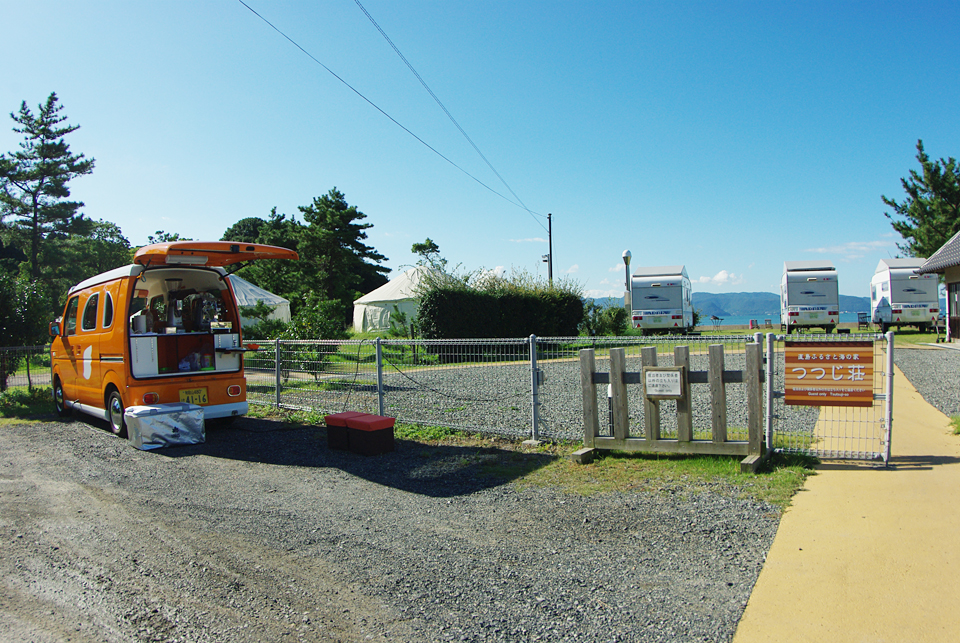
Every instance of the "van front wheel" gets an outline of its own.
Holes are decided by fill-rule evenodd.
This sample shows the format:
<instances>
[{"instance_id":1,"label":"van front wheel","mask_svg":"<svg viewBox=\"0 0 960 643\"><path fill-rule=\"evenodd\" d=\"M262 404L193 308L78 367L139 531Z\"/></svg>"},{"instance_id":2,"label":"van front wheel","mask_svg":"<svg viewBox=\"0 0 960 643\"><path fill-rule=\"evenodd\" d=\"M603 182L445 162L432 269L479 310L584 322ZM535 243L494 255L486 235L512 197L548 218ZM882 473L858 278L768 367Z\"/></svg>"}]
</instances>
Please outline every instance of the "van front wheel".
<instances>
[{"instance_id":1,"label":"van front wheel","mask_svg":"<svg viewBox=\"0 0 960 643\"><path fill-rule=\"evenodd\" d=\"M109 394L107 400L107 409L111 431L119 437L126 437L126 428L124 420L124 408L122 399L118 391L112 390Z\"/></svg>"},{"instance_id":2,"label":"van front wheel","mask_svg":"<svg viewBox=\"0 0 960 643\"><path fill-rule=\"evenodd\" d=\"M70 410L65 405L65 398L62 383L58 376L54 381L53 395L54 395L55 406L57 414L61 417L66 417L70 415Z\"/></svg>"}]
</instances>

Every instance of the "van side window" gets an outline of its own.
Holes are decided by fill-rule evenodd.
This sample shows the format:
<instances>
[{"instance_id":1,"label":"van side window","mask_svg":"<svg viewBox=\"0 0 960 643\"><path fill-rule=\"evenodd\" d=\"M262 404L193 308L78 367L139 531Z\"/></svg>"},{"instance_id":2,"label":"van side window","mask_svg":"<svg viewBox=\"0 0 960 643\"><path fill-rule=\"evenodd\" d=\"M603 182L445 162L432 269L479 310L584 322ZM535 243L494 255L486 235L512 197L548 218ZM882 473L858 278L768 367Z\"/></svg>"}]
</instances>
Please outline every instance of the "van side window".
<instances>
[{"instance_id":1,"label":"van side window","mask_svg":"<svg viewBox=\"0 0 960 643\"><path fill-rule=\"evenodd\" d=\"M76 332L78 308L79 308L79 297L72 297L68 303L64 319L64 335L74 335Z\"/></svg>"},{"instance_id":2,"label":"van side window","mask_svg":"<svg viewBox=\"0 0 960 643\"><path fill-rule=\"evenodd\" d=\"M104 302L103 323L103 329L109 328L112 324L114 313L114 307L111 293L105 292Z\"/></svg>"},{"instance_id":3,"label":"van side window","mask_svg":"<svg viewBox=\"0 0 960 643\"><path fill-rule=\"evenodd\" d=\"M99 294L94 294L89 297L85 305L82 321L82 329L86 331L95 330L97 325L97 314L99 299Z\"/></svg>"}]
</instances>

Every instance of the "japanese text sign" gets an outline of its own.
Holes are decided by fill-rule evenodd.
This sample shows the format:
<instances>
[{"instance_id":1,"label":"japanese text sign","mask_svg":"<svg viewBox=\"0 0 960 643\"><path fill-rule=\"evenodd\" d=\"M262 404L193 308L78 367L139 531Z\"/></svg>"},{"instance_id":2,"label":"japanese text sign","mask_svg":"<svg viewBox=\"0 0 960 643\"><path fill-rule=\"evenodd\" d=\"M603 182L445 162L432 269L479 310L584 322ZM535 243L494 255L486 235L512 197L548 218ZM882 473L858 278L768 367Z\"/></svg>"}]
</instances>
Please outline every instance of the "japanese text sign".
<instances>
[{"instance_id":1,"label":"japanese text sign","mask_svg":"<svg viewBox=\"0 0 960 643\"><path fill-rule=\"evenodd\" d=\"M785 346L785 403L795 405L869 407L873 405L874 361L872 342L794 342L786 341Z\"/></svg>"},{"instance_id":2,"label":"japanese text sign","mask_svg":"<svg viewBox=\"0 0 960 643\"><path fill-rule=\"evenodd\" d=\"M682 367L643 367L645 396L650 399L680 399L684 396L682 372Z\"/></svg>"}]
</instances>

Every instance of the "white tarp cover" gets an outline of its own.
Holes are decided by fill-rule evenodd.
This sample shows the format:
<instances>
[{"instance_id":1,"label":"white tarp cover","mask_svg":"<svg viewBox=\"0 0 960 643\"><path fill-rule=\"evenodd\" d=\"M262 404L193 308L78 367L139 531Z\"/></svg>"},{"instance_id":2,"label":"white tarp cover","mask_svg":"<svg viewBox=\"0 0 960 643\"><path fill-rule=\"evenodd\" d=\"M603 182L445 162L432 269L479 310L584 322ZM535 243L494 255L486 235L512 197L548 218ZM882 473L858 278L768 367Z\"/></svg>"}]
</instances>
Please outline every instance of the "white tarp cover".
<instances>
[{"instance_id":1,"label":"white tarp cover","mask_svg":"<svg viewBox=\"0 0 960 643\"><path fill-rule=\"evenodd\" d=\"M289 323L291 319L290 306L289 300L259 287L234 274L229 277L237 300L238 307L249 306L255 306L258 301L262 301L266 304L275 308L267 319L276 319ZM247 327L255 324L257 320L241 316L241 327Z\"/></svg>"},{"instance_id":2,"label":"white tarp cover","mask_svg":"<svg viewBox=\"0 0 960 643\"><path fill-rule=\"evenodd\" d=\"M423 273L429 268L417 266L400 274L382 286L354 301L354 329L358 332L373 332L390 330L390 318L394 311L394 306L407 316L407 325L413 322L418 310L419 302L415 293Z\"/></svg>"},{"instance_id":3,"label":"white tarp cover","mask_svg":"<svg viewBox=\"0 0 960 643\"><path fill-rule=\"evenodd\" d=\"M183 403L161 404L128 407L124 413L124 419L131 445L142 450L150 450L169 446L197 444L205 442L204 408L198 405Z\"/></svg>"}]
</instances>

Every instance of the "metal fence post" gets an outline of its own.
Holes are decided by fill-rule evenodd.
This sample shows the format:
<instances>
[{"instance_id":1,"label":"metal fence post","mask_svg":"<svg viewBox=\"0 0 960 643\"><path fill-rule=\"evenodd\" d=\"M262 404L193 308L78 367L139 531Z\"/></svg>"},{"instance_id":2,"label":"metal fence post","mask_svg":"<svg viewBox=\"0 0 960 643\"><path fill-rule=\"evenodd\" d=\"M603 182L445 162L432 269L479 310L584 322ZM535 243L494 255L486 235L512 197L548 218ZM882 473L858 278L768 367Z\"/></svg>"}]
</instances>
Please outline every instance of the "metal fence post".
<instances>
[{"instance_id":1,"label":"metal fence post","mask_svg":"<svg viewBox=\"0 0 960 643\"><path fill-rule=\"evenodd\" d=\"M383 417L384 414L384 396L383 373L383 364L381 338L377 336L376 341L376 355L377 377L378 407L378 414Z\"/></svg>"},{"instance_id":2,"label":"metal fence post","mask_svg":"<svg viewBox=\"0 0 960 643\"><path fill-rule=\"evenodd\" d=\"M765 402L766 406L765 419L765 424L766 446L768 450L773 450L773 418L774 380L774 372L775 362L774 345L775 335L772 333L766 333L766 361Z\"/></svg>"},{"instance_id":3,"label":"metal fence post","mask_svg":"<svg viewBox=\"0 0 960 643\"><path fill-rule=\"evenodd\" d=\"M535 443L539 441L539 432L538 428L539 422L539 372L537 364L537 337L532 333L529 339L531 373L531 399L532 397L531 437L530 442Z\"/></svg>"},{"instance_id":4,"label":"metal fence post","mask_svg":"<svg viewBox=\"0 0 960 643\"><path fill-rule=\"evenodd\" d=\"M275 342L275 403L278 409L281 403L281 342L283 340L277 339Z\"/></svg>"},{"instance_id":5,"label":"metal fence post","mask_svg":"<svg viewBox=\"0 0 960 643\"><path fill-rule=\"evenodd\" d=\"M892 408L893 404L893 394L894 386L893 382L894 372L894 335L893 331L888 331L885 335L887 343L885 392L886 401L885 410L885 446L884 461L885 465L889 463L891 452L892 426L893 416Z\"/></svg>"}]
</instances>

